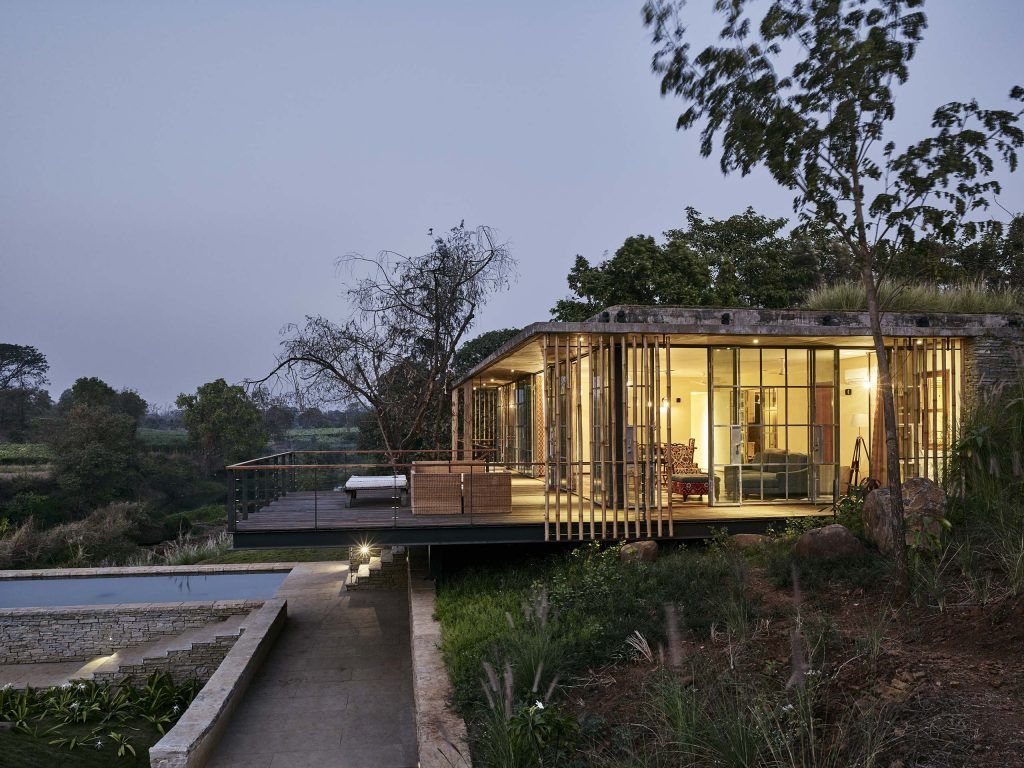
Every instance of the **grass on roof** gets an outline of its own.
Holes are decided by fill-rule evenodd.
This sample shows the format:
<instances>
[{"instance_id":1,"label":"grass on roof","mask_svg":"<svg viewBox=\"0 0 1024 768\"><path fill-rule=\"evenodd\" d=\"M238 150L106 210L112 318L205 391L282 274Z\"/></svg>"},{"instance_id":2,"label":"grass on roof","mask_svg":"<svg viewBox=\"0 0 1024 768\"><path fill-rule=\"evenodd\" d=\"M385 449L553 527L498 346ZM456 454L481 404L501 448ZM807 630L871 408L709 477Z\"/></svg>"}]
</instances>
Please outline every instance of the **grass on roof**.
<instances>
[{"instance_id":1,"label":"grass on roof","mask_svg":"<svg viewBox=\"0 0 1024 768\"><path fill-rule=\"evenodd\" d=\"M907 284L884 282L879 285L879 300L882 311L895 312L925 312L971 314L1024 312L1024 294L1019 290L995 290L976 283L945 287L926 284ZM822 287L811 292L805 302L806 308L814 310L855 311L867 309L866 295L862 285L857 282L844 282Z\"/></svg>"}]
</instances>

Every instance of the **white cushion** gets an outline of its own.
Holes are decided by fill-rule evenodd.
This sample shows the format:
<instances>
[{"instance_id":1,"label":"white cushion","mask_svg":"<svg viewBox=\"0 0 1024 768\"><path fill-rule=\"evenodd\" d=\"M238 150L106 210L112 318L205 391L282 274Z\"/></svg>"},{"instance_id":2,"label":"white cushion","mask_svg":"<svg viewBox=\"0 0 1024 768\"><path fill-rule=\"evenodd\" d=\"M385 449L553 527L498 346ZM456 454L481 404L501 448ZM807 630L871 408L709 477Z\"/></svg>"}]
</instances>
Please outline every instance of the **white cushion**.
<instances>
[{"instance_id":1,"label":"white cushion","mask_svg":"<svg viewBox=\"0 0 1024 768\"><path fill-rule=\"evenodd\" d=\"M403 475L396 476L353 476L349 478L344 487L345 491L358 490L405 489L407 486L407 478Z\"/></svg>"}]
</instances>

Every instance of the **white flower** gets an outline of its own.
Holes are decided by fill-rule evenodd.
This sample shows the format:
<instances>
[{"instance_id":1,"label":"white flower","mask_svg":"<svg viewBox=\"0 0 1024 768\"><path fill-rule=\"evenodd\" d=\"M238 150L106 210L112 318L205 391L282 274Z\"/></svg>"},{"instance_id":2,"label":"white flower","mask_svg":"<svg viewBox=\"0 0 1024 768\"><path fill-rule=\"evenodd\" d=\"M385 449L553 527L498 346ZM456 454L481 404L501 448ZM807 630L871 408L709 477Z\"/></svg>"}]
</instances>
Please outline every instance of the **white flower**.
<instances>
[{"instance_id":1,"label":"white flower","mask_svg":"<svg viewBox=\"0 0 1024 768\"><path fill-rule=\"evenodd\" d=\"M545 709L543 704L540 700L536 700L534 706L537 709L541 710Z\"/></svg>"},{"instance_id":2,"label":"white flower","mask_svg":"<svg viewBox=\"0 0 1024 768\"><path fill-rule=\"evenodd\" d=\"M83 690L86 688L86 684L84 683L80 683L76 686L79 690Z\"/></svg>"},{"instance_id":3,"label":"white flower","mask_svg":"<svg viewBox=\"0 0 1024 768\"><path fill-rule=\"evenodd\" d=\"M175 704L172 708L173 713L177 713L178 712L180 708L179 705Z\"/></svg>"},{"instance_id":4,"label":"white flower","mask_svg":"<svg viewBox=\"0 0 1024 768\"><path fill-rule=\"evenodd\" d=\"M782 711L787 712L793 711L795 707L791 704L786 704L786 705L782 707Z\"/></svg>"},{"instance_id":5,"label":"white flower","mask_svg":"<svg viewBox=\"0 0 1024 768\"><path fill-rule=\"evenodd\" d=\"M77 709L79 705L79 703L77 702L73 702L70 704L70 708L73 709Z\"/></svg>"},{"instance_id":6,"label":"white flower","mask_svg":"<svg viewBox=\"0 0 1024 768\"><path fill-rule=\"evenodd\" d=\"M103 746L103 742L101 739L97 739L95 743L95 748L100 750Z\"/></svg>"},{"instance_id":7,"label":"white flower","mask_svg":"<svg viewBox=\"0 0 1024 768\"><path fill-rule=\"evenodd\" d=\"M71 683L69 682L65 682L59 687L62 689L67 689L71 688Z\"/></svg>"}]
</instances>

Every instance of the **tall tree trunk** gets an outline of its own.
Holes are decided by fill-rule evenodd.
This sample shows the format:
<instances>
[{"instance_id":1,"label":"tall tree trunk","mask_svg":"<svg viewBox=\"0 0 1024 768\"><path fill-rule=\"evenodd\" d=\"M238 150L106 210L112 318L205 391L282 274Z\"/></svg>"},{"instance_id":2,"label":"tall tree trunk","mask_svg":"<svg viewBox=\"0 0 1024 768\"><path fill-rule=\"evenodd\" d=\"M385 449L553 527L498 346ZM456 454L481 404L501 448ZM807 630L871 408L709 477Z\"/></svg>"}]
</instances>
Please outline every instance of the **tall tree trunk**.
<instances>
[{"instance_id":1,"label":"tall tree trunk","mask_svg":"<svg viewBox=\"0 0 1024 768\"><path fill-rule=\"evenodd\" d=\"M889 361L885 347L876 285L871 257L867 254L863 260L862 277L866 293L870 326L878 365L878 385L881 389L886 448L886 465L891 505L891 514L888 523L891 539L894 543L893 557L899 589L905 595L909 585L907 556L905 543L906 535L901 480L899 448L895 406Z\"/></svg>"}]
</instances>

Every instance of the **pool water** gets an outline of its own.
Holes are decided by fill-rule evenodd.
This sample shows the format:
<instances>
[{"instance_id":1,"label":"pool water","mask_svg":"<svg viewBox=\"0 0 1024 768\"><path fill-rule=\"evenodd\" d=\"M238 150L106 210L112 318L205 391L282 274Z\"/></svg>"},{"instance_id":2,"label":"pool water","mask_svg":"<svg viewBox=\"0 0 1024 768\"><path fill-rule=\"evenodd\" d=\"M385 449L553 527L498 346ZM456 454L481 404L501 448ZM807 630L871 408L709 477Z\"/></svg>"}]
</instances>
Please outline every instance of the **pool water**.
<instances>
[{"instance_id":1,"label":"pool water","mask_svg":"<svg viewBox=\"0 0 1024 768\"><path fill-rule=\"evenodd\" d=\"M40 607L132 603L264 599L272 597L288 572L268 572L197 574L26 579L0 579L0 608Z\"/></svg>"}]
</instances>

